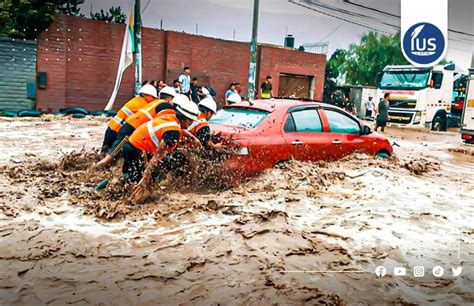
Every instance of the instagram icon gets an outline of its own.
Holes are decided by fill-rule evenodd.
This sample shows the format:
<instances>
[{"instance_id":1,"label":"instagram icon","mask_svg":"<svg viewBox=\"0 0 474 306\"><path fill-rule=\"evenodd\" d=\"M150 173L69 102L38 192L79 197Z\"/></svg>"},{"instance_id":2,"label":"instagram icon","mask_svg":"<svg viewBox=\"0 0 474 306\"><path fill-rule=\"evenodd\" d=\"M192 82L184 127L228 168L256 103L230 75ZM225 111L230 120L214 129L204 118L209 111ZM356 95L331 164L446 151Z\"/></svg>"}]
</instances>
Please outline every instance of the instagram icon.
<instances>
[{"instance_id":1,"label":"instagram icon","mask_svg":"<svg viewBox=\"0 0 474 306\"><path fill-rule=\"evenodd\" d=\"M422 266L415 266L413 270L413 273L414 277L424 277L425 271L424 267Z\"/></svg>"}]
</instances>

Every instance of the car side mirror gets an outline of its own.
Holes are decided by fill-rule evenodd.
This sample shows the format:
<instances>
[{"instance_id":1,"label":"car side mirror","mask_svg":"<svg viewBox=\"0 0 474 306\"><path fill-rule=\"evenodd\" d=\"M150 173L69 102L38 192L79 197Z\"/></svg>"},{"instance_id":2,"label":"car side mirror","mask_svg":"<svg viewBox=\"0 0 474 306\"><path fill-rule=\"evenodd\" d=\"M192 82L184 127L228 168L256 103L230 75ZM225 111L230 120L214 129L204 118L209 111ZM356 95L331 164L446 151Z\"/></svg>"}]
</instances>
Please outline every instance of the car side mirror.
<instances>
[{"instance_id":1,"label":"car side mirror","mask_svg":"<svg viewBox=\"0 0 474 306\"><path fill-rule=\"evenodd\" d=\"M368 135L372 133L372 131L370 127L366 125L364 125L362 129L362 135Z\"/></svg>"}]
</instances>

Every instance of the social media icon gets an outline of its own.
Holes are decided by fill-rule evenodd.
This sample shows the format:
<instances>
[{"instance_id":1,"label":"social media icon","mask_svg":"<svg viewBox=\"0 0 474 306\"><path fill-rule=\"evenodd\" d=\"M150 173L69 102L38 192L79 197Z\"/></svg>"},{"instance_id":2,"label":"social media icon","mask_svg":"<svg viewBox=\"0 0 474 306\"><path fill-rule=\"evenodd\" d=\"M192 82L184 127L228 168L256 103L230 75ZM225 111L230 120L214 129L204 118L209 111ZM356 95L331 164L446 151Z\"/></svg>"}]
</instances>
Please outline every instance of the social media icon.
<instances>
[{"instance_id":1,"label":"social media icon","mask_svg":"<svg viewBox=\"0 0 474 306\"><path fill-rule=\"evenodd\" d=\"M375 270L375 274L379 277L384 277L386 275L387 271L385 267L383 266L377 266Z\"/></svg>"},{"instance_id":2,"label":"social media icon","mask_svg":"<svg viewBox=\"0 0 474 306\"><path fill-rule=\"evenodd\" d=\"M397 276L405 276L406 274L406 268L404 267L395 267L394 270L394 275Z\"/></svg>"},{"instance_id":3,"label":"social media icon","mask_svg":"<svg viewBox=\"0 0 474 306\"><path fill-rule=\"evenodd\" d=\"M456 276L454 277L461 275L462 271L462 267L455 267L457 268L452 268L452 272L453 276Z\"/></svg>"},{"instance_id":4,"label":"social media icon","mask_svg":"<svg viewBox=\"0 0 474 306\"><path fill-rule=\"evenodd\" d=\"M422 266L415 266L413 270L413 273L414 277L424 277L425 271L424 267Z\"/></svg>"},{"instance_id":5,"label":"social media icon","mask_svg":"<svg viewBox=\"0 0 474 306\"><path fill-rule=\"evenodd\" d=\"M433 276L438 277L442 277L444 273L444 269L440 266L435 266L432 270Z\"/></svg>"}]
</instances>

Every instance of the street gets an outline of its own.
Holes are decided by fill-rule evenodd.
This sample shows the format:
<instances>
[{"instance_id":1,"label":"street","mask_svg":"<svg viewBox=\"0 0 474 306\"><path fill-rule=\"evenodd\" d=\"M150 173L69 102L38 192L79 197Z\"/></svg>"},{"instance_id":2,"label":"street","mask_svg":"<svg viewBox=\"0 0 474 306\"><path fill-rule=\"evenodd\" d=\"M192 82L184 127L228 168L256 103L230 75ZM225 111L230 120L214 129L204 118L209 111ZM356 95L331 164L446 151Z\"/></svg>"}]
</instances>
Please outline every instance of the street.
<instances>
[{"instance_id":1,"label":"street","mask_svg":"<svg viewBox=\"0 0 474 306\"><path fill-rule=\"evenodd\" d=\"M94 193L94 185L105 177L120 177L120 167L91 179L85 176L86 168L100 157L92 149L99 148L106 123L104 118L71 119L46 116L41 119L0 119L0 270L0 304L91 304L112 305L199 304L327 304L331 305L360 304L473 304L474 218L474 147L463 145L457 132L438 133L388 127L385 133L394 144L395 156L385 160L357 153L339 161L311 163L292 161L277 166L235 188L219 190L205 189L194 192L189 188L174 189L165 187L150 204L132 205L121 198L118 191L114 196ZM387 267L387 276L378 279L374 273L375 266ZM444 277L433 277L432 268L437 265L444 267ZM393 276L394 267L407 267L407 276ZM424 277L414 277L414 266L425 266ZM463 266L462 276L452 277L451 267ZM116 184L110 187L116 191L123 187Z\"/></svg>"}]
</instances>

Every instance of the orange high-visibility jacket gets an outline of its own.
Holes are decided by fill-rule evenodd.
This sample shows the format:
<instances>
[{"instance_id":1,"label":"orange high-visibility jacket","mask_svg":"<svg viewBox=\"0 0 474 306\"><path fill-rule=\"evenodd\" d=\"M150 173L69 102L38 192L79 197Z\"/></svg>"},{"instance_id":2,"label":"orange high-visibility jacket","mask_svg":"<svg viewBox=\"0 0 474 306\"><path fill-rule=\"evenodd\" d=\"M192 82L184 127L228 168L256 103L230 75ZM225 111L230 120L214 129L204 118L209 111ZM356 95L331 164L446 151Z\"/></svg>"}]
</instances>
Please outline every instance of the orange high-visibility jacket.
<instances>
[{"instance_id":1,"label":"orange high-visibility jacket","mask_svg":"<svg viewBox=\"0 0 474 306\"><path fill-rule=\"evenodd\" d=\"M108 127L117 133L121 127L128 117L134 115L138 110L147 106L148 104L143 97L137 96L127 102L109 122Z\"/></svg>"},{"instance_id":2,"label":"orange high-visibility jacket","mask_svg":"<svg viewBox=\"0 0 474 306\"><path fill-rule=\"evenodd\" d=\"M196 121L195 121L189 126L187 130L191 133L196 136L199 130L204 127L209 127L209 123L208 122L205 118L205 114L201 113L198 117Z\"/></svg>"},{"instance_id":3,"label":"orange high-visibility jacket","mask_svg":"<svg viewBox=\"0 0 474 306\"><path fill-rule=\"evenodd\" d=\"M140 125L133 133L129 138L129 142L136 148L140 150L145 151L153 155L158 149L163 138L164 133L171 131L177 131L179 134L178 142L173 146L168 148L167 151L169 153L173 151L178 143L182 137L182 130L179 124L179 122L175 114L171 114L167 115L161 116L150 121L145 124Z\"/></svg>"},{"instance_id":4,"label":"orange high-visibility jacket","mask_svg":"<svg viewBox=\"0 0 474 306\"><path fill-rule=\"evenodd\" d=\"M136 129L137 128L141 125L153 119L158 116L157 115L156 110L157 106L163 103L167 103L167 101L163 100L159 100L150 104L145 107L138 110L134 115L130 116L126 119L126 122ZM176 110L167 109L160 112L160 117L161 115L170 114L174 114Z\"/></svg>"}]
</instances>

